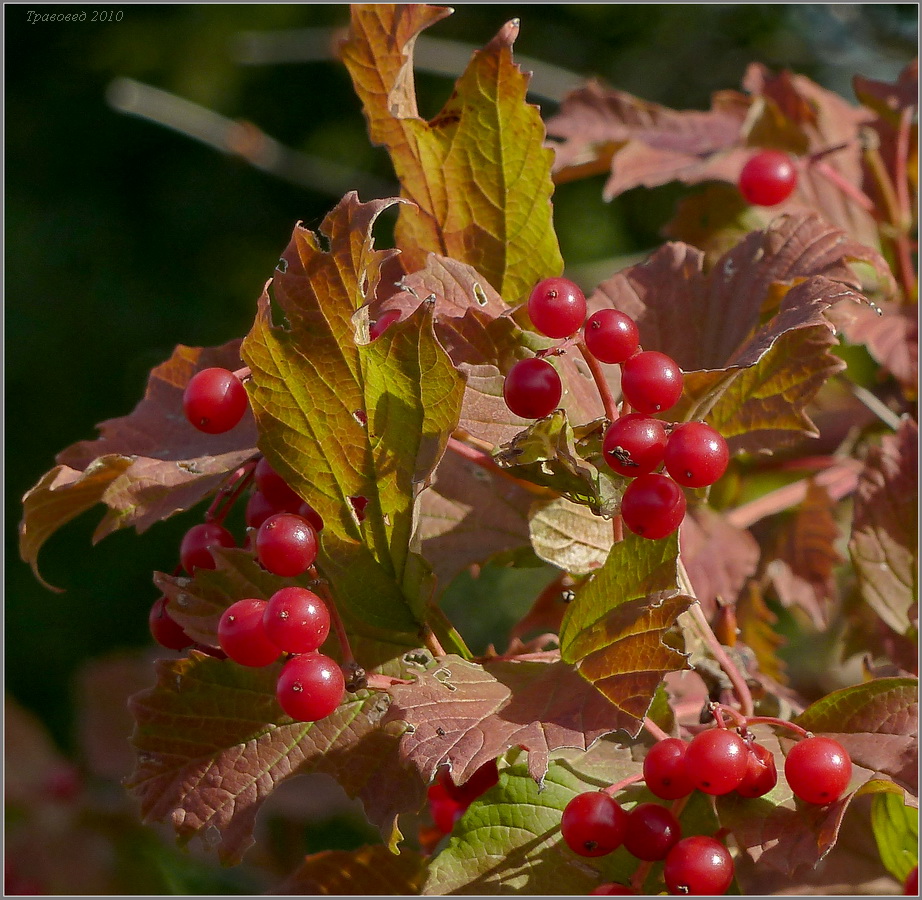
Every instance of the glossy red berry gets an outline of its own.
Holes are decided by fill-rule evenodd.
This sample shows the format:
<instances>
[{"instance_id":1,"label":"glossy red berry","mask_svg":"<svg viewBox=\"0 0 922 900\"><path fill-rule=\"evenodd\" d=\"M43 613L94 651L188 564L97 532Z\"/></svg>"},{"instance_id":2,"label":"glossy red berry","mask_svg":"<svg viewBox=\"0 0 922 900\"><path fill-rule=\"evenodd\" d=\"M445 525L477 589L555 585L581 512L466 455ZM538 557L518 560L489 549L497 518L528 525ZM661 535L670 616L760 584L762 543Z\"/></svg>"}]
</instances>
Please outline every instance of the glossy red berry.
<instances>
[{"instance_id":1,"label":"glossy red berry","mask_svg":"<svg viewBox=\"0 0 922 900\"><path fill-rule=\"evenodd\" d=\"M597 886L588 895L636 895L636 891L627 886L612 882L608 882Z\"/></svg>"},{"instance_id":2,"label":"glossy red berry","mask_svg":"<svg viewBox=\"0 0 922 900\"><path fill-rule=\"evenodd\" d=\"M659 741L649 750L644 760L643 769L644 780L649 790L656 796L662 799L673 800L688 796L694 789L694 783L686 770L684 762L688 744L677 738L668 738Z\"/></svg>"},{"instance_id":3,"label":"glossy red berry","mask_svg":"<svg viewBox=\"0 0 922 900\"><path fill-rule=\"evenodd\" d=\"M674 480L681 485L694 488L707 486L717 481L725 473L729 460L729 450L725 440L714 428L702 422L690 422L677 426L669 436L665 449L663 460L667 471Z\"/></svg>"},{"instance_id":4,"label":"glossy red berry","mask_svg":"<svg viewBox=\"0 0 922 900\"><path fill-rule=\"evenodd\" d=\"M774 206L786 200L792 194L797 182L797 170L793 160L788 154L775 150L763 150L753 155L746 163L741 171L738 184L740 191L749 204L764 206Z\"/></svg>"},{"instance_id":5,"label":"glossy red berry","mask_svg":"<svg viewBox=\"0 0 922 900\"><path fill-rule=\"evenodd\" d=\"M764 795L773 789L777 783L777 772L774 757L770 750L762 745L752 742L749 746L746 773L742 782L736 789L739 794L746 798L756 798Z\"/></svg>"},{"instance_id":6,"label":"glossy red berry","mask_svg":"<svg viewBox=\"0 0 922 900\"><path fill-rule=\"evenodd\" d=\"M215 547L235 547L234 537L224 527L215 523L205 522L191 527L184 536L180 545L180 562L187 573L193 574L195 569L216 569L216 562L211 551Z\"/></svg>"},{"instance_id":7,"label":"glossy red berry","mask_svg":"<svg viewBox=\"0 0 922 900\"><path fill-rule=\"evenodd\" d=\"M578 795L571 799L564 810L561 823L562 836L569 847L577 854L588 857L602 856L615 850L623 843L627 825L627 813L606 793L599 791L590 791Z\"/></svg>"},{"instance_id":8,"label":"glossy red berry","mask_svg":"<svg viewBox=\"0 0 922 900\"><path fill-rule=\"evenodd\" d=\"M638 859L649 861L663 860L681 837L681 825L671 811L664 806L654 803L640 803L628 815L628 822L624 844L625 848Z\"/></svg>"},{"instance_id":9,"label":"glossy red berry","mask_svg":"<svg viewBox=\"0 0 922 900\"><path fill-rule=\"evenodd\" d=\"M428 787L427 796L430 812L435 826L441 833L446 834L450 833L458 819L462 816L466 808L449 794L441 780L438 780Z\"/></svg>"},{"instance_id":10,"label":"glossy red berry","mask_svg":"<svg viewBox=\"0 0 922 900\"><path fill-rule=\"evenodd\" d=\"M667 445L666 429L663 422L640 413L632 413L619 418L610 425L603 438L603 455L609 466L616 472L627 477L634 477L655 470L663 461L663 455Z\"/></svg>"},{"instance_id":11,"label":"glossy red berry","mask_svg":"<svg viewBox=\"0 0 922 900\"><path fill-rule=\"evenodd\" d=\"M369 330L369 337L372 342L380 337L391 325L400 320L401 316L401 312L396 309L391 309L383 312L375 321L370 323Z\"/></svg>"},{"instance_id":12,"label":"glossy red berry","mask_svg":"<svg viewBox=\"0 0 922 900\"><path fill-rule=\"evenodd\" d=\"M852 767L849 755L843 746L833 739L821 736L816 736L803 739L793 746L786 758L784 767L785 777L795 796L811 804L824 805L837 800L845 791L851 779Z\"/></svg>"},{"instance_id":13,"label":"glossy red berry","mask_svg":"<svg viewBox=\"0 0 922 900\"><path fill-rule=\"evenodd\" d=\"M665 860L663 875L668 891L674 895L724 895L732 882L734 871L732 858L726 848L716 839L706 836L692 836L680 840L670 851Z\"/></svg>"},{"instance_id":14,"label":"glossy red berry","mask_svg":"<svg viewBox=\"0 0 922 900\"><path fill-rule=\"evenodd\" d=\"M231 371L221 368L207 368L196 373L185 386L183 397L183 406L185 415L188 421L199 430L211 434L222 433L228 431L238 424L246 411L248 403L247 392L239 378Z\"/></svg>"},{"instance_id":15,"label":"glossy red berry","mask_svg":"<svg viewBox=\"0 0 922 900\"><path fill-rule=\"evenodd\" d=\"M624 523L632 532L648 539L657 539L665 537L677 529L685 515L687 503L683 491L674 481L663 475L656 473L647 473L637 477L627 487L622 497L621 512Z\"/></svg>"},{"instance_id":16,"label":"glossy red berry","mask_svg":"<svg viewBox=\"0 0 922 900\"><path fill-rule=\"evenodd\" d=\"M552 338L563 338L571 336L582 326L586 316L586 299L580 288L568 279L558 277L543 280L534 287L530 295L527 305L529 316L536 329L543 334Z\"/></svg>"},{"instance_id":17,"label":"glossy red berry","mask_svg":"<svg viewBox=\"0 0 922 900\"><path fill-rule=\"evenodd\" d=\"M274 574L285 577L294 577L303 573L314 563L318 550L316 533L307 521L301 517L290 513L279 513L267 519L260 527L257 533L255 544L257 558L264 568Z\"/></svg>"},{"instance_id":18,"label":"glossy red berry","mask_svg":"<svg viewBox=\"0 0 922 900\"><path fill-rule=\"evenodd\" d=\"M280 648L270 640L265 631L263 623L263 617L267 604L264 600L253 598L236 601L223 612L218 625L218 638L221 649L233 660L244 666L253 667L262 667L270 664L280 657Z\"/></svg>"},{"instance_id":19,"label":"glossy red berry","mask_svg":"<svg viewBox=\"0 0 922 900\"><path fill-rule=\"evenodd\" d=\"M635 411L650 414L663 412L674 406L683 392L683 377L680 369L672 358L657 351L642 351L632 356L622 364L621 390L625 398Z\"/></svg>"},{"instance_id":20,"label":"glossy red berry","mask_svg":"<svg viewBox=\"0 0 922 900\"><path fill-rule=\"evenodd\" d=\"M305 653L318 650L329 634L331 622L329 610L324 601L313 592L305 588L291 586L280 589L271 596L265 608L263 622L266 634L271 641L283 651L291 653Z\"/></svg>"},{"instance_id":21,"label":"glossy red berry","mask_svg":"<svg viewBox=\"0 0 922 900\"><path fill-rule=\"evenodd\" d=\"M315 652L295 656L288 660L283 667L277 683L276 696L285 713L297 721L318 721L328 716L338 707L345 689L344 677L340 668L333 660L322 654Z\"/></svg>"},{"instance_id":22,"label":"glossy red berry","mask_svg":"<svg viewBox=\"0 0 922 900\"><path fill-rule=\"evenodd\" d=\"M903 895L915 896L919 896L918 873L918 866L915 866L908 874L904 882L903 891Z\"/></svg>"},{"instance_id":23,"label":"glossy red berry","mask_svg":"<svg viewBox=\"0 0 922 900\"><path fill-rule=\"evenodd\" d=\"M319 534L324 528L324 523L322 518L318 512L308 503L304 500L295 512L307 521L314 528L315 532Z\"/></svg>"},{"instance_id":24,"label":"glossy red berry","mask_svg":"<svg viewBox=\"0 0 922 900\"><path fill-rule=\"evenodd\" d=\"M720 795L728 793L739 787L745 777L748 765L749 753L746 743L738 734L723 728L713 728L696 734L689 744L685 758L685 767L697 789L709 794Z\"/></svg>"},{"instance_id":25,"label":"glossy red berry","mask_svg":"<svg viewBox=\"0 0 922 900\"><path fill-rule=\"evenodd\" d=\"M503 389L504 399L508 408L515 414L523 418L537 419L545 417L555 410L559 404L562 394L562 384L558 373L551 363L541 358L533 357L520 360L514 364L506 376Z\"/></svg>"},{"instance_id":26,"label":"glossy red berry","mask_svg":"<svg viewBox=\"0 0 922 900\"><path fill-rule=\"evenodd\" d=\"M492 787L498 783L499 777L497 764L495 760L491 760L479 767L467 781L462 784L455 784L446 768L440 769L439 778L448 794L466 809L471 803Z\"/></svg>"},{"instance_id":27,"label":"glossy red berry","mask_svg":"<svg viewBox=\"0 0 922 900\"><path fill-rule=\"evenodd\" d=\"M588 318L584 327L584 341L589 352L603 363L615 364L624 362L637 351L639 344L639 332L635 321L628 315L618 310L607 308L596 311Z\"/></svg>"},{"instance_id":28,"label":"glossy red berry","mask_svg":"<svg viewBox=\"0 0 922 900\"><path fill-rule=\"evenodd\" d=\"M275 507L275 512L296 512L303 500L275 470L264 456L257 463L254 472L254 480L258 489Z\"/></svg>"},{"instance_id":29,"label":"glossy red berry","mask_svg":"<svg viewBox=\"0 0 922 900\"><path fill-rule=\"evenodd\" d=\"M157 643L168 649L181 650L191 646L194 642L185 632L182 627L170 617L167 610L168 600L167 596L161 596L152 606L149 615L149 627L152 636Z\"/></svg>"}]
</instances>

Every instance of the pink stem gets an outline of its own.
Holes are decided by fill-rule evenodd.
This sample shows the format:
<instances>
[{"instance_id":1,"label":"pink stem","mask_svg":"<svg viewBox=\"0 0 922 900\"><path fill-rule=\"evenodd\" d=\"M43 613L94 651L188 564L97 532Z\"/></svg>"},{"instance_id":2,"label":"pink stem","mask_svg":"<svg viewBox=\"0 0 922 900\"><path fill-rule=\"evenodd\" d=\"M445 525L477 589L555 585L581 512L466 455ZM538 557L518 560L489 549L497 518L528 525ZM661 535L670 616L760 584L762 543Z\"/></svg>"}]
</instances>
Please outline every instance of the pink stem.
<instances>
[{"instance_id":1,"label":"pink stem","mask_svg":"<svg viewBox=\"0 0 922 900\"><path fill-rule=\"evenodd\" d=\"M875 204L868 195L847 180L836 170L822 159L811 164L821 174L834 184L845 194L873 215L876 210Z\"/></svg>"},{"instance_id":2,"label":"pink stem","mask_svg":"<svg viewBox=\"0 0 922 900\"><path fill-rule=\"evenodd\" d=\"M205 522L212 522L216 524L222 524L233 505L242 493L250 484L256 464L256 460L251 460L234 471L227 481L218 491L212 503L206 512L204 518Z\"/></svg>"},{"instance_id":3,"label":"pink stem","mask_svg":"<svg viewBox=\"0 0 922 900\"><path fill-rule=\"evenodd\" d=\"M543 495L547 490L518 478L510 472L498 465L486 451L469 445L454 437L449 437L447 445L448 450L477 465L495 475L501 476L515 483L526 490Z\"/></svg>"},{"instance_id":4,"label":"pink stem","mask_svg":"<svg viewBox=\"0 0 922 900\"><path fill-rule=\"evenodd\" d=\"M898 204L903 220L904 230L909 230L912 218L912 212L908 179L908 163L911 125L914 109L913 107L908 107L902 110L897 134L895 158L895 179Z\"/></svg>"},{"instance_id":5,"label":"pink stem","mask_svg":"<svg viewBox=\"0 0 922 900\"><path fill-rule=\"evenodd\" d=\"M657 724L647 717L644 717L643 724L646 729L659 741L665 740L670 738L670 735L660 728Z\"/></svg>"},{"instance_id":6,"label":"pink stem","mask_svg":"<svg viewBox=\"0 0 922 900\"><path fill-rule=\"evenodd\" d=\"M628 777L605 788L603 792L613 797L617 792L630 785L641 781L644 777L642 773L638 773Z\"/></svg>"},{"instance_id":7,"label":"pink stem","mask_svg":"<svg viewBox=\"0 0 922 900\"><path fill-rule=\"evenodd\" d=\"M378 673L367 673L366 678L367 682L366 687L371 690L386 691L395 685L401 685L412 684L412 681L388 676Z\"/></svg>"},{"instance_id":8,"label":"pink stem","mask_svg":"<svg viewBox=\"0 0 922 900\"><path fill-rule=\"evenodd\" d=\"M618 407L607 381L602 365L588 350L583 340L578 340L577 345L589 369L600 395L607 418L613 422L619 417Z\"/></svg>"}]
</instances>

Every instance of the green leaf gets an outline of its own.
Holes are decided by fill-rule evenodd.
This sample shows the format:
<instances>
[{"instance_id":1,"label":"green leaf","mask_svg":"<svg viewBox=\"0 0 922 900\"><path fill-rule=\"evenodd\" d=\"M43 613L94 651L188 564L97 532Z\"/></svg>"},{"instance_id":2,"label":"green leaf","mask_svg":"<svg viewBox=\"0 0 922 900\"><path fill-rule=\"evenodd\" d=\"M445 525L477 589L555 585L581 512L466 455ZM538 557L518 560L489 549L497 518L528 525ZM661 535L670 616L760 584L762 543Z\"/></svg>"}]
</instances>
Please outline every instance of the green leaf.
<instances>
[{"instance_id":1,"label":"green leaf","mask_svg":"<svg viewBox=\"0 0 922 900\"><path fill-rule=\"evenodd\" d=\"M405 197L415 205L401 208L396 233L398 246L405 252L407 271L422 268L430 251L473 265L511 305L523 302L537 280L562 273L563 265L553 225L550 199L553 189L550 172L554 152L544 146L545 130L538 108L525 102L528 78L512 60L512 46L519 29L518 19L507 23L485 49L476 51L443 109L428 123L418 115L413 77L413 43L418 34L450 13L450 9L420 5L362 4L353 6L351 35L340 51L365 111L372 141L387 147Z\"/></svg>"},{"instance_id":2,"label":"green leaf","mask_svg":"<svg viewBox=\"0 0 922 900\"><path fill-rule=\"evenodd\" d=\"M561 658L576 666L578 672L608 698L635 727L634 734L638 732L656 689L667 672L688 668L685 655L664 639L678 617L693 601L677 591L678 540L676 534L659 541L646 540L629 533L623 540L613 546L603 567L577 593L576 599L569 606L560 630Z\"/></svg>"},{"instance_id":3,"label":"green leaf","mask_svg":"<svg viewBox=\"0 0 922 900\"><path fill-rule=\"evenodd\" d=\"M574 502L586 505L596 514L610 517L617 514L620 508L620 501L627 479L614 474L602 459L601 444L606 422L602 419L572 427L565 411L557 410L545 418L535 422L502 447L494 456L496 463L517 477L551 489Z\"/></svg>"},{"instance_id":4,"label":"green leaf","mask_svg":"<svg viewBox=\"0 0 922 900\"><path fill-rule=\"evenodd\" d=\"M129 705L137 723L131 740L138 753L137 766L126 786L139 798L144 821L170 822L183 843L198 834L208 846L216 846L223 861L237 863L253 840L252 833L258 808L280 782L293 775L319 771L334 776L349 796L361 798L369 821L381 828L386 840L395 844L397 814L415 811L422 805L424 788L417 775L398 763L396 738L378 726L388 704L382 694L365 691L347 695L333 714L317 723L294 722L282 712L274 695L280 664L259 668L248 668L193 651L188 658L157 661L157 685L132 697ZM395 676L404 672L397 663L388 668Z\"/></svg>"},{"instance_id":5,"label":"green leaf","mask_svg":"<svg viewBox=\"0 0 922 900\"><path fill-rule=\"evenodd\" d=\"M900 796L888 792L876 794L873 799L871 813L872 828L882 860L888 871L901 882L905 880L912 868L918 865L918 809L906 805Z\"/></svg>"},{"instance_id":6,"label":"green leaf","mask_svg":"<svg viewBox=\"0 0 922 900\"><path fill-rule=\"evenodd\" d=\"M446 445L459 416L464 382L432 334L431 304L424 304L407 320L388 329L377 341L359 346L352 317L375 292L383 263L394 254L374 250L371 230L378 215L395 201L361 202L351 193L323 221L320 232L329 239L329 253L320 248L320 237L298 226L272 283L273 299L288 320L288 327L272 323L268 290L261 298L258 315L241 351L253 374L247 387L260 432L260 448L272 465L325 519L318 563L353 630L414 646L432 589L431 577L416 550L414 519L417 500ZM363 519L354 513L355 500L365 503Z\"/></svg>"}]
</instances>

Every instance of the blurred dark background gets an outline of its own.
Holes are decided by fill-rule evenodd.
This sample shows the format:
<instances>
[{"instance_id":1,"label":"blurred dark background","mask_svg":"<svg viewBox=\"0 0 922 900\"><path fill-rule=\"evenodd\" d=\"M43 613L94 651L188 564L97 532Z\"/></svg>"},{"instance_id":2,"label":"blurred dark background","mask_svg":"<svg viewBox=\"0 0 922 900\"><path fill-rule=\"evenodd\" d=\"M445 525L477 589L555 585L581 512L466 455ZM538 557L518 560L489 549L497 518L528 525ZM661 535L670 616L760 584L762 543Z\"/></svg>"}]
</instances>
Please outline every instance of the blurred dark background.
<instances>
[{"instance_id":1,"label":"blurred dark background","mask_svg":"<svg viewBox=\"0 0 922 900\"><path fill-rule=\"evenodd\" d=\"M18 557L16 532L22 495L53 465L56 452L94 434L95 423L128 413L141 396L149 368L167 358L175 344L215 345L247 332L258 295L298 219L315 227L351 183L374 187L393 179L385 152L369 145L362 114L344 68L331 58L330 30L348 24L346 5L125 5L120 21L29 24L26 14L76 12L84 7L5 5L5 38L6 593L5 604L6 691L47 727L60 752L79 757L73 685L86 662L116 651L150 646L146 615L156 595L150 572L175 566L181 534L201 513L176 516L143 535L120 531L91 549L91 535L102 509L82 515L52 538L40 557L43 577L66 592L55 594L42 587ZM916 51L918 4L814 5L459 4L455 14L428 33L461 46L430 48L429 61L448 66L488 40L510 17L523 20L515 53L537 72L534 85L550 96L532 98L551 114L554 94L590 75L649 100L680 108L705 108L713 91L736 87L751 60L793 69L850 98L852 73L891 81ZM681 188L631 192L608 205L601 203L601 178L563 186L554 201L564 257L572 270L654 247ZM178 132L113 108L138 96L129 82L130 78L234 120L247 120L297 154L282 178ZM444 74L419 74L422 113L433 116L451 89Z\"/></svg>"}]
</instances>

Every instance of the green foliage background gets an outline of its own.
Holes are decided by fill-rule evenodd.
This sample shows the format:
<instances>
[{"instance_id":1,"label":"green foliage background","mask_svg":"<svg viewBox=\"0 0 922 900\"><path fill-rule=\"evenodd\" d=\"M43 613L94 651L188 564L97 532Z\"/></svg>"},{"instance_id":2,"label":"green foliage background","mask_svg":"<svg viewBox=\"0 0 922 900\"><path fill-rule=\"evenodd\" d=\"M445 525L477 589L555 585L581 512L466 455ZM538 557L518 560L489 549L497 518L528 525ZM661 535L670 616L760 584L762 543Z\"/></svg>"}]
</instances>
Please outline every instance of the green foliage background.
<instances>
[{"instance_id":1,"label":"green foliage background","mask_svg":"<svg viewBox=\"0 0 922 900\"><path fill-rule=\"evenodd\" d=\"M150 572L174 568L181 535L198 518L195 511L160 524L143 538L121 531L89 550L95 514L85 515L61 531L42 553L42 573L67 592L55 595L38 584L15 550L21 496L52 465L54 453L77 440L92 438L96 422L127 413L140 398L149 369L167 357L175 344L214 345L245 334L253 320L256 299L298 219L314 228L338 199L319 184L312 189L285 182L186 137L112 110L105 97L112 79L124 75L166 90L233 118L247 119L290 147L392 181L386 153L368 144L364 119L344 68L330 59L262 66L240 65L233 52L241 32L345 26L349 19L346 5L126 5L120 23L27 23L27 4L4 8L6 74L5 295L6 506L5 667L7 691L41 718L65 752L74 747L73 676L84 661L115 649L148 645L147 612L156 595ZM850 76L894 79L916 44L916 4L814 5L463 4L432 36L481 46L511 17L523 20L515 55L532 57L676 108L705 108L712 90L738 87L744 68L752 61L796 69L851 99ZM606 206L600 199L601 178L560 187L554 199L561 248L571 273L593 287L595 264L652 248L681 188L631 192ZM444 76L420 75L421 112L432 116L451 87ZM498 582L492 575L478 584L465 577L448 600L460 607ZM521 612L543 577L534 570L517 585L502 584ZM40 13L70 12L77 6L35 6ZM483 646L489 631L472 628L472 645Z\"/></svg>"}]
</instances>

